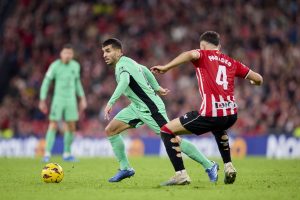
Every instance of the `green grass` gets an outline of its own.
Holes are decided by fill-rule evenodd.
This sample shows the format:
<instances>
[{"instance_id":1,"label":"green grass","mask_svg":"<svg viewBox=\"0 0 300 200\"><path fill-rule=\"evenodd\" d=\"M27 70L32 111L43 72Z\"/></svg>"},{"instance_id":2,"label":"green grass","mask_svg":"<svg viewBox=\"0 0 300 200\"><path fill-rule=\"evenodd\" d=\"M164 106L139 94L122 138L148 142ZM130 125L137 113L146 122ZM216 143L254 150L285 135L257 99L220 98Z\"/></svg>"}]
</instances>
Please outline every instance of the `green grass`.
<instances>
[{"instance_id":1,"label":"green grass","mask_svg":"<svg viewBox=\"0 0 300 200\"><path fill-rule=\"evenodd\" d=\"M191 184L187 186L163 187L158 187L159 183L164 181L173 175L173 170L169 161L165 158L152 157L130 158L131 163L136 171L136 175L130 179L126 179L119 183L108 183L107 180L115 173L118 166L116 162L113 158L105 158L82 159L76 163L67 163L62 161L60 157L54 157L53 162L59 163L63 167L65 174L64 180L58 184L47 184L42 182L40 175L41 170L44 165L39 159L12 159L0 158L0 196L2 200L25 199L38 199L42 200L53 199L68 199L72 200L81 199L95 199L99 200L110 199L150 200L166 199L175 200L179 199L184 200L201 199L205 200L220 199L224 200L229 199L247 199L256 200L260 199L269 200L279 199L281 200L300 199L300 160L271 160L260 158L234 159L234 164L238 171L237 181L232 185L225 185L223 182L223 164L219 173L219 181L217 185L209 183L208 178L202 167L189 159L185 159L185 165L192 180Z\"/></svg>"}]
</instances>

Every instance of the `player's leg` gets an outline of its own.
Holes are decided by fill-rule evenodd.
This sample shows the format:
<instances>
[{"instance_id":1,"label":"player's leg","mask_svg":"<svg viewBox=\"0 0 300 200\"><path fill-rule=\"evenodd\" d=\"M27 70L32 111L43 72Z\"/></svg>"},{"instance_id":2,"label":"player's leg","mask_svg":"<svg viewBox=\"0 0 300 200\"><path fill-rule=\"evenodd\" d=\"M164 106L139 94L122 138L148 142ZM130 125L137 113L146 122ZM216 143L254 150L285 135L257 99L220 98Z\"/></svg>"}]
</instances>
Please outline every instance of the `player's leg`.
<instances>
[{"instance_id":1,"label":"player's leg","mask_svg":"<svg viewBox=\"0 0 300 200\"><path fill-rule=\"evenodd\" d=\"M128 106L119 112L115 117L107 126L105 129L106 134L112 146L113 151L117 159L120 164L120 170L116 175L109 179L109 182L118 182L124 179L124 178L128 178L134 175L135 171L130 166L125 150L125 145L122 137L120 133L127 129L131 128L135 128L143 124L141 120L139 120L135 113L130 106Z\"/></svg>"},{"instance_id":2,"label":"player's leg","mask_svg":"<svg viewBox=\"0 0 300 200\"><path fill-rule=\"evenodd\" d=\"M117 159L120 164L120 170L130 169L130 165L126 154L125 151L125 145L121 134L120 133L125 130L130 128L130 125L122 121L115 119L114 119L106 126L105 131L105 132L110 142L114 153Z\"/></svg>"},{"instance_id":3,"label":"player's leg","mask_svg":"<svg viewBox=\"0 0 300 200\"><path fill-rule=\"evenodd\" d=\"M63 160L66 161L76 161L75 157L72 155L71 154L71 147L74 139L74 135L76 130L76 122L77 122L79 118L78 111L77 102L75 101L70 101L66 102L61 102L65 104L63 106L65 124L64 125L64 145Z\"/></svg>"},{"instance_id":4,"label":"player's leg","mask_svg":"<svg viewBox=\"0 0 300 200\"><path fill-rule=\"evenodd\" d=\"M219 150L220 153L224 163L224 170L225 176L224 180L225 184L230 184L234 182L236 177L237 172L235 168L233 167L230 152L229 139L226 131L213 131Z\"/></svg>"},{"instance_id":5,"label":"player's leg","mask_svg":"<svg viewBox=\"0 0 300 200\"><path fill-rule=\"evenodd\" d=\"M58 128L58 120L59 122L62 118L62 107L59 101L57 101L54 99L51 105L51 108L49 116L50 123L49 124L45 139L46 141L45 152L43 160L45 162L49 162L50 160L52 150L54 145L56 133Z\"/></svg>"},{"instance_id":6,"label":"player's leg","mask_svg":"<svg viewBox=\"0 0 300 200\"><path fill-rule=\"evenodd\" d=\"M214 162L209 160L200 150L198 150L196 146L192 143L186 139L182 138L181 138L178 136L176 136L176 138L180 145L181 151L187 155L190 158L202 165L205 170L210 169L214 164Z\"/></svg>"},{"instance_id":7,"label":"player's leg","mask_svg":"<svg viewBox=\"0 0 300 200\"><path fill-rule=\"evenodd\" d=\"M160 129L160 131L161 137L166 149L166 151L173 166L175 171L175 176L171 177L168 181L162 183L161 185L165 186L170 185L189 184L191 181L185 169L182 158L178 140L176 138L176 134L182 134L186 133L189 134L189 132L182 127L178 118L175 119L169 122Z\"/></svg>"},{"instance_id":8,"label":"player's leg","mask_svg":"<svg viewBox=\"0 0 300 200\"><path fill-rule=\"evenodd\" d=\"M49 124L45 139L46 141L45 148L45 152L43 160L45 162L49 162L50 160L52 151L55 141L57 129L58 126L56 121L50 121Z\"/></svg>"},{"instance_id":9,"label":"player's leg","mask_svg":"<svg viewBox=\"0 0 300 200\"><path fill-rule=\"evenodd\" d=\"M74 134L76 130L76 121L66 121L64 125L64 143L63 156L63 160L68 161L76 161L75 157L71 154L71 148L74 138Z\"/></svg>"},{"instance_id":10,"label":"player's leg","mask_svg":"<svg viewBox=\"0 0 300 200\"><path fill-rule=\"evenodd\" d=\"M212 132L215 137L216 142L223 161L224 163L224 170L225 176L224 180L225 184L231 184L235 181L237 172L232 163L230 150L229 139L228 135L226 131L229 128L235 123L237 119L237 115L231 115L233 116L228 116L225 118L221 120L217 120L216 123L217 127L222 127L222 130L216 130L212 131Z\"/></svg>"},{"instance_id":11,"label":"player's leg","mask_svg":"<svg viewBox=\"0 0 300 200\"><path fill-rule=\"evenodd\" d=\"M200 164L206 169L210 169L214 164L212 161L208 160L208 159L202 152L197 149L195 145L190 142L186 139L181 138L178 136L176 136L176 139L182 152L186 154L189 157ZM157 122L160 118L159 117L156 121L152 118L151 114L143 113L138 114L142 116L142 118L143 122L158 135L160 134L160 128L158 124L166 124L169 120L165 111L161 110L160 112L164 118L166 120L162 122L163 123ZM181 129L185 131L182 132L190 132L187 130Z\"/></svg>"},{"instance_id":12,"label":"player's leg","mask_svg":"<svg viewBox=\"0 0 300 200\"><path fill-rule=\"evenodd\" d=\"M193 111L187 113L179 118L175 119L170 122L164 127L161 129L166 133L179 135L177 134L189 134L194 133L198 135L203 133L208 132L211 127L211 126L210 122L205 120L205 118L201 117L197 111ZM205 163L205 170L207 173L211 182L216 182L218 179L218 171L219 167L217 163L209 161L203 154L198 154L196 158L202 158L202 161L206 162ZM190 155L193 155L193 152L197 153L201 152L193 150L191 146L189 146L189 145L185 147L186 141L183 141L183 144L181 144L181 149L185 149Z\"/></svg>"}]
</instances>

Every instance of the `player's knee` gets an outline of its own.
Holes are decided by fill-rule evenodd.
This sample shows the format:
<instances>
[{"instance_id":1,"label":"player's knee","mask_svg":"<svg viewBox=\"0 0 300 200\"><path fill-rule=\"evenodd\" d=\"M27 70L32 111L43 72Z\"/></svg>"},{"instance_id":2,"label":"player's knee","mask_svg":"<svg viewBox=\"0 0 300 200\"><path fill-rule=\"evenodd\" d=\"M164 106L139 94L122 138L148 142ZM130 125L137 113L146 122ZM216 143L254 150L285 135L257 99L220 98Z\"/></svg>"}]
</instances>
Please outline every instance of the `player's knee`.
<instances>
[{"instance_id":1,"label":"player's knee","mask_svg":"<svg viewBox=\"0 0 300 200\"><path fill-rule=\"evenodd\" d=\"M49 124L49 125L48 129L56 131L58 128L57 122L55 122L51 121Z\"/></svg>"},{"instance_id":2,"label":"player's knee","mask_svg":"<svg viewBox=\"0 0 300 200\"><path fill-rule=\"evenodd\" d=\"M76 128L76 126L75 122L68 122L64 123L64 131L67 132L75 132Z\"/></svg>"},{"instance_id":3,"label":"player's knee","mask_svg":"<svg viewBox=\"0 0 300 200\"><path fill-rule=\"evenodd\" d=\"M175 134L165 125L161 127L160 131L164 133L166 133L171 135Z\"/></svg>"},{"instance_id":4,"label":"player's knee","mask_svg":"<svg viewBox=\"0 0 300 200\"><path fill-rule=\"evenodd\" d=\"M114 135L114 131L113 127L112 127L109 125L105 127L105 134L108 136Z\"/></svg>"},{"instance_id":5,"label":"player's knee","mask_svg":"<svg viewBox=\"0 0 300 200\"><path fill-rule=\"evenodd\" d=\"M68 126L68 130L71 132L75 132L76 130L76 125L74 124L69 124Z\"/></svg>"}]
</instances>

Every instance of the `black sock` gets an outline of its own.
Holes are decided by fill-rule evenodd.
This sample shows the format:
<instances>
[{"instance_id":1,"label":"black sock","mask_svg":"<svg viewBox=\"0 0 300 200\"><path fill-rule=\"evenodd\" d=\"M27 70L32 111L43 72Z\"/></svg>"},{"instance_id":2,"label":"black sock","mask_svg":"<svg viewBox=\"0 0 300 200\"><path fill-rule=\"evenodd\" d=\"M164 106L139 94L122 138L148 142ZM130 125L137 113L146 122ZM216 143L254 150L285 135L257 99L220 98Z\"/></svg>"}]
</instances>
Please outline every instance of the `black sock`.
<instances>
[{"instance_id":1,"label":"black sock","mask_svg":"<svg viewBox=\"0 0 300 200\"><path fill-rule=\"evenodd\" d=\"M180 171L185 169L181 155L180 146L179 148L179 143L175 143L171 141L175 140L175 136L167 133L161 132L161 136L162 140L163 141L168 155L170 160L171 160L173 166L175 170L176 171Z\"/></svg>"},{"instance_id":2,"label":"black sock","mask_svg":"<svg viewBox=\"0 0 300 200\"><path fill-rule=\"evenodd\" d=\"M227 134L226 131L214 131L213 133L215 137L219 150L220 153L222 157L224 163L231 162L231 156L230 152L229 139Z\"/></svg>"}]
</instances>

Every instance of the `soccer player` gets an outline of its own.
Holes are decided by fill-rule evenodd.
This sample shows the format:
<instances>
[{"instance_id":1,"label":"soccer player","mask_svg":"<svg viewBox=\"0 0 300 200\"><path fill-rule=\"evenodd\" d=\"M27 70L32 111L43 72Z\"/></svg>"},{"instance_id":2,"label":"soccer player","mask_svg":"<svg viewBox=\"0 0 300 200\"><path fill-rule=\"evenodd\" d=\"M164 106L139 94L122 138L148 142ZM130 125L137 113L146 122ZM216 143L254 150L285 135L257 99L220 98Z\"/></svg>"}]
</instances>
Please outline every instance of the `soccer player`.
<instances>
[{"instance_id":1,"label":"soccer player","mask_svg":"<svg viewBox=\"0 0 300 200\"><path fill-rule=\"evenodd\" d=\"M177 156L181 153L174 145L173 141L170 141L175 135L195 133L197 136L211 131L215 137L218 147L224 163L225 180L225 184L230 184L234 182L236 177L236 170L232 164L228 136L226 130L232 126L237 121L237 105L234 96L234 77L238 77L250 80L250 83L254 85L261 85L263 81L262 76L251 70L246 66L224 54L220 50L220 43L219 34L213 31L207 31L200 36L200 49L188 51L181 54L167 64L162 66L155 66L150 69L155 73L164 73L173 68L181 64L188 62L192 62L195 68L198 81L200 95L202 99L200 110L189 112L180 117L169 122L161 128L161 136L163 140L170 159L173 165L177 167L176 175L161 185L175 185L183 179L187 179L189 177L184 177L182 173L177 172L185 169L181 157Z\"/></svg>"},{"instance_id":2,"label":"soccer player","mask_svg":"<svg viewBox=\"0 0 300 200\"><path fill-rule=\"evenodd\" d=\"M55 141L55 137L58 127L58 121L59 123L63 118L65 122L64 131L64 148L63 159L66 161L75 161L75 157L71 155L71 146L73 139L76 126L76 121L78 120L79 116L77 105L77 96L80 98L79 107L81 113L87 106L85 95L80 79L80 64L73 59L74 55L74 51L71 45L67 44L62 49L60 53L60 59L58 59L51 64L46 74L41 87L40 96L39 108L44 114L48 114L48 108L46 102L49 87L53 79L55 82L54 91L49 118L50 121L46 136L46 146L43 162L49 162L51 156L51 152Z\"/></svg>"},{"instance_id":3,"label":"soccer player","mask_svg":"<svg viewBox=\"0 0 300 200\"><path fill-rule=\"evenodd\" d=\"M104 41L102 45L103 57L106 63L111 66L114 67L117 84L117 86L113 94L107 104L105 110L105 119L109 120L113 105L119 98L123 94L128 97L131 102L131 104L119 112L110 122L105 129L105 131L110 142L115 155L120 164L120 170L108 182L118 182L125 178L129 178L135 174L134 170L130 165L125 152L124 142L120 133L125 130L131 128L136 128L144 124L148 125L156 134L160 134L160 128L169 121L166 113L165 106L161 98L156 93L163 95L168 94L169 90L161 87L160 86L153 75L148 68L123 55L121 42L117 39L114 38ZM176 139L174 135L173 140L180 141L180 144L175 148L179 148L188 156L202 165L205 169L211 182L216 182L218 177L218 164L209 160L200 152L196 148L193 144L184 139ZM179 184L187 184L191 182L189 177Z\"/></svg>"}]
</instances>

